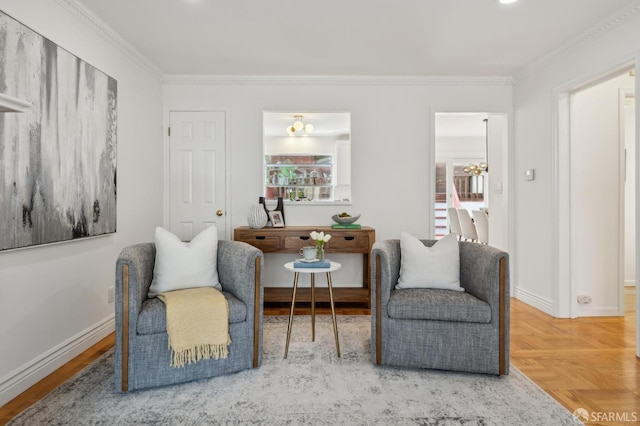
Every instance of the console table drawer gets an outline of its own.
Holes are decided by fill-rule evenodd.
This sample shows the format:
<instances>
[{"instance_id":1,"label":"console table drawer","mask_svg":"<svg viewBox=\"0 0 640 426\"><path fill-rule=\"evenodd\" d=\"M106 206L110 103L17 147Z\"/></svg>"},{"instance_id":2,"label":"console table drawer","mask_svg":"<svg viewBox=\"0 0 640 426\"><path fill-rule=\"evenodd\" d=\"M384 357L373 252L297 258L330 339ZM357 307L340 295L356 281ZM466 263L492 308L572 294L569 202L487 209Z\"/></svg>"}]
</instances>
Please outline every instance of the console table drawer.
<instances>
[{"instance_id":1,"label":"console table drawer","mask_svg":"<svg viewBox=\"0 0 640 426\"><path fill-rule=\"evenodd\" d=\"M338 235L334 235L329 242L329 249L335 252L364 253L368 253L370 248L370 242L368 236L364 235L344 235L340 234Z\"/></svg>"},{"instance_id":2,"label":"console table drawer","mask_svg":"<svg viewBox=\"0 0 640 426\"><path fill-rule=\"evenodd\" d=\"M288 235L283 237L283 248L286 250L298 250L305 246L315 246L315 241L310 238L309 233L303 233L299 235Z\"/></svg>"},{"instance_id":3,"label":"console table drawer","mask_svg":"<svg viewBox=\"0 0 640 426\"><path fill-rule=\"evenodd\" d=\"M280 247L280 237L276 236L258 235L248 236L240 240L248 243L264 252L269 252L278 251Z\"/></svg>"}]
</instances>

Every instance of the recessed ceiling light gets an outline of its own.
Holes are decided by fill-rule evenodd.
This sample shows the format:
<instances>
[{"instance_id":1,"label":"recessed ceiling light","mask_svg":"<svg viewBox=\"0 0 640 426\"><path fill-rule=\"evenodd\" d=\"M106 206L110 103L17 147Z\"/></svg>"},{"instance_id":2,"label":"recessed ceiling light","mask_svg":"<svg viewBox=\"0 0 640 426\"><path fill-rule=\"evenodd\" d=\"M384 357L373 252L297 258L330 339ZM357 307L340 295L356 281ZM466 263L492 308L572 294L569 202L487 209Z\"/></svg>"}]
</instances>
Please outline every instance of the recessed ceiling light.
<instances>
[{"instance_id":1,"label":"recessed ceiling light","mask_svg":"<svg viewBox=\"0 0 640 426\"><path fill-rule=\"evenodd\" d=\"M497 3L504 4L509 4L517 2L519 0L496 0L499 2Z\"/></svg>"}]
</instances>

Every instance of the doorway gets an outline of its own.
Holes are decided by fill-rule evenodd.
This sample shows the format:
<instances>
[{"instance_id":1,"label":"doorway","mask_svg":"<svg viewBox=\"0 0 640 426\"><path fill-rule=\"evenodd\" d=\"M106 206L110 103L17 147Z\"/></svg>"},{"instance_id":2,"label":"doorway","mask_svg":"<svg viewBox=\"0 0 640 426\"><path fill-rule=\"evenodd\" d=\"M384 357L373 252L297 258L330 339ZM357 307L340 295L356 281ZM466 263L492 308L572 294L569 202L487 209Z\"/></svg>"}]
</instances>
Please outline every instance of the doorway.
<instances>
[{"instance_id":1,"label":"doorway","mask_svg":"<svg viewBox=\"0 0 640 426\"><path fill-rule=\"evenodd\" d=\"M625 224L626 210L631 209L635 218L635 207L627 195L629 188L635 194L635 186L628 176L634 169L634 164L625 157L625 128L629 126L635 127L635 120L625 112L625 99L635 92L635 80L627 69L570 92L568 100L569 114L569 159L569 238L570 250L568 258L569 265L570 305L571 317L596 316L624 316L625 268L625 239L632 239L635 247L635 233L629 233L629 223Z\"/></svg>"},{"instance_id":2,"label":"doorway","mask_svg":"<svg viewBox=\"0 0 640 426\"><path fill-rule=\"evenodd\" d=\"M508 237L510 224L508 212L508 178L509 174L508 149L508 125L507 114L500 113L474 112L436 112L434 125L435 141L434 146L435 172L433 190L434 210L432 228L433 237L437 239L449 233L447 211L450 207L467 209L471 215L473 210L485 209L488 213L489 225L489 244L508 252L509 242ZM489 167L479 173L473 171L482 168L482 162Z\"/></svg>"},{"instance_id":3,"label":"doorway","mask_svg":"<svg viewBox=\"0 0 640 426\"><path fill-rule=\"evenodd\" d=\"M226 206L226 113L218 111L170 111L169 116L170 127L169 137L169 229L183 241L189 241L206 227L216 224L219 240L225 240L227 235Z\"/></svg>"}]
</instances>

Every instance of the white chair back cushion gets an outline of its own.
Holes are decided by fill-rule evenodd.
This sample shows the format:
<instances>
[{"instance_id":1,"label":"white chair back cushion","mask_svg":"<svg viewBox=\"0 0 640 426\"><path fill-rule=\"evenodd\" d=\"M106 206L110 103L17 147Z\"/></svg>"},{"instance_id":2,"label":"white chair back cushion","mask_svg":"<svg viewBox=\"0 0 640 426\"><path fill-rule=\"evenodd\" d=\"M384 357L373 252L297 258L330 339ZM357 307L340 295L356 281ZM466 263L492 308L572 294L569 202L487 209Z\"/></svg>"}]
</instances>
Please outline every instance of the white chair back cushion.
<instances>
[{"instance_id":1,"label":"white chair back cushion","mask_svg":"<svg viewBox=\"0 0 640 426\"><path fill-rule=\"evenodd\" d=\"M447 210L450 229L450 231L458 236L462 236L462 232L457 212L456 208L452 207L448 207Z\"/></svg>"},{"instance_id":2,"label":"white chair back cushion","mask_svg":"<svg viewBox=\"0 0 640 426\"><path fill-rule=\"evenodd\" d=\"M477 210L472 211L473 218L477 232L478 242L488 244L489 240L489 228L487 215L483 211Z\"/></svg>"},{"instance_id":3,"label":"white chair back cushion","mask_svg":"<svg viewBox=\"0 0 640 426\"><path fill-rule=\"evenodd\" d=\"M475 226L472 221L468 210L464 209L458 209L457 211L462 231L462 235L465 239L474 241L478 239L477 232Z\"/></svg>"}]
</instances>

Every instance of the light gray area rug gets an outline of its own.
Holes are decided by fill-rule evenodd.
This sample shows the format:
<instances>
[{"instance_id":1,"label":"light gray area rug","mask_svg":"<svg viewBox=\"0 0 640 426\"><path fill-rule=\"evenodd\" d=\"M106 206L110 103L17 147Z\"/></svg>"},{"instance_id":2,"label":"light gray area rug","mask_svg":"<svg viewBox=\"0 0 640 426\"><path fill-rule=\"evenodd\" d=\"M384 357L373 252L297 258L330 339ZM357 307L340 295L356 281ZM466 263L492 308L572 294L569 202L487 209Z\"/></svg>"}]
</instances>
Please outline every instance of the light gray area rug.
<instances>
[{"instance_id":1,"label":"light gray area rug","mask_svg":"<svg viewBox=\"0 0 640 426\"><path fill-rule=\"evenodd\" d=\"M287 325L287 317L265 317L263 361L261 367L226 376L166 387L121 394L115 392L113 381L113 350L108 353L13 420L10 425L70 424L75 425L237 425L557 425L581 424L564 408L512 366L510 376L503 377L425 370L411 370L374 366L370 354L370 319L366 316L339 316L338 322L342 359L336 356L330 316L318 316L316 323L316 342L311 342L310 316L295 317L288 359L283 359Z\"/></svg>"}]
</instances>

